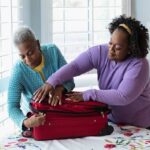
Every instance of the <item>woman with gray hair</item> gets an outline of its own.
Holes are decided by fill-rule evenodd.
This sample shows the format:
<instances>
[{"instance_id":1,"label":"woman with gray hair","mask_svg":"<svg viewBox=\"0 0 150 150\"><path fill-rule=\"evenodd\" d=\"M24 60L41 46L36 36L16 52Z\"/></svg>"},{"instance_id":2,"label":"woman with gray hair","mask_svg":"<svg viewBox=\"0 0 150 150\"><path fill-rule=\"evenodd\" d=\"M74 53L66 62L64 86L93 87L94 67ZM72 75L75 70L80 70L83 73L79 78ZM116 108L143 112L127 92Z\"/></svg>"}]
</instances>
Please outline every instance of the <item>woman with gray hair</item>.
<instances>
[{"instance_id":1,"label":"woman with gray hair","mask_svg":"<svg viewBox=\"0 0 150 150\"><path fill-rule=\"evenodd\" d=\"M33 117L27 118L26 116L23 112L25 111L21 109L21 97L22 93L24 97L27 103L24 103L26 108L29 108L29 104L32 97L34 93L37 89L43 85L48 78L50 76L55 72L61 67L66 64L66 62L59 49L53 44L49 44L41 46L39 42L30 28L26 27L21 27L15 32L14 37L14 43L16 47L17 47L19 51L19 55L21 59L16 64L13 68L11 76L9 83L8 96L8 112L10 117L21 130L26 130L32 127L36 127L44 124L45 120L45 115L38 115L38 114L31 116ZM55 101L49 101L50 104L55 106L57 104L61 104L61 96L64 91L70 91L74 88L74 84L73 80L71 80L66 82L62 85L59 85L53 94L53 98L57 100L53 103Z\"/></svg>"}]
</instances>

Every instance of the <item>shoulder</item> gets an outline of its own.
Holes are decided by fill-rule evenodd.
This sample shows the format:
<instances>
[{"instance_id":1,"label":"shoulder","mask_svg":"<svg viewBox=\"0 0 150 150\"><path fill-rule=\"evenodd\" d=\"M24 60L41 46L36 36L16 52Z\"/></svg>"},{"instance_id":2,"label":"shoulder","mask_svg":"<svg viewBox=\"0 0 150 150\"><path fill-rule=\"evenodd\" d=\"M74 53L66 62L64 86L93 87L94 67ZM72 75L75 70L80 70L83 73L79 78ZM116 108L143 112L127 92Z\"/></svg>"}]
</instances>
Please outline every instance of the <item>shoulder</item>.
<instances>
[{"instance_id":1,"label":"shoulder","mask_svg":"<svg viewBox=\"0 0 150 150\"><path fill-rule=\"evenodd\" d=\"M127 71L128 72L132 73L132 76L137 77L141 76L142 77L149 78L149 63L147 59L145 58L131 58L133 59L129 59L129 63Z\"/></svg>"},{"instance_id":2,"label":"shoulder","mask_svg":"<svg viewBox=\"0 0 150 150\"><path fill-rule=\"evenodd\" d=\"M108 52L108 44L99 44L101 45L97 45L89 48L89 50L94 51L101 51Z\"/></svg>"},{"instance_id":3,"label":"shoulder","mask_svg":"<svg viewBox=\"0 0 150 150\"><path fill-rule=\"evenodd\" d=\"M104 59L105 55L107 58L108 50L108 44L102 44L100 45L94 46L88 49L89 52L92 56L97 57L101 57L101 55Z\"/></svg>"},{"instance_id":4,"label":"shoulder","mask_svg":"<svg viewBox=\"0 0 150 150\"><path fill-rule=\"evenodd\" d=\"M12 70L12 72L20 73L22 68L24 65L22 61L20 60L19 60L13 65Z\"/></svg>"},{"instance_id":5,"label":"shoulder","mask_svg":"<svg viewBox=\"0 0 150 150\"><path fill-rule=\"evenodd\" d=\"M139 68L143 69L141 68L145 69L144 68L149 70L149 63L147 59L145 58L132 58L130 59L129 60L130 64L130 68L138 66L138 68Z\"/></svg>"},{"instance_id":6,"label":"shoulder","mask_svg":"<svg viewBox=\"0 0 150 150\"><path fill-rule=\"evenodd\" d=\"M22 62L23 61L19 59L13 66L11 70L11 78L19 78L17 79L21 78L22 80L23 76L25 76L24 72L28 72L29 71L29 67L25 64Z\"/></svg>"},{"instance_id":7,"label":"shoulder","mask_svg":"<svg viewBox=\"0 0 150 150\"><path fill-rule=\"evenodd\" d=\"M46 61L46 65L52 64L55 65L53 64L58 64L59 61L63 59L64 58L59 56L63 56L60 51L58 47L54 44L44 44L46 45L42 45L41 48L42 52L44 56L44 58Z\"/></svg>"},{"instance_id":8,"label":"shoulder","mask_svg":"<svg viewBox=\"0 0 150 150\"><path fill-rule=\"evenodd\" d=\"M108 57L107 58L108 54L108 44L100 44L102 45L97 45L92 47L87 50L87 52L89 56L89 58L92 58L93 62L93 63L99 65L104 63L102 62L106 62L105 61Z\"/></svg>"},{"instance_id":9,"label":"shoulder","mask_svg":"<svg viewBox=\"0 0 150 150\"><path fill-rule=\"evenodd\" d=\"M55 51L55 53L59 50L58 47L54 44L43 44L45 45L41 45L41 48L42 52L47 53L54 53Z\"/></svg>"}]
</instances>

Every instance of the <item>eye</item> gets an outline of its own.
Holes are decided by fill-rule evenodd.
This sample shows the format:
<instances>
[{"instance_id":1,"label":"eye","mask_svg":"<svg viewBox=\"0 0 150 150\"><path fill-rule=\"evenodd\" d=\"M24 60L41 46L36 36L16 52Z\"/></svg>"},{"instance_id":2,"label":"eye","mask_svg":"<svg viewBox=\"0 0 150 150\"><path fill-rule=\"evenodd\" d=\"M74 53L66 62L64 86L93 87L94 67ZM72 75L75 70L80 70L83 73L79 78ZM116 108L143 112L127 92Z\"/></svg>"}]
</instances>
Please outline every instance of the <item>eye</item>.
<instances>
[{"instance_id":1,"label":"eye","mask_svg":"<svg viewBox=\"0 0 150 150\"><path fill-rule=\"evenodd\" d=\"M24 55L20 55L20 57L22 60L26 57Z\"/></svg>"},{"instance_id":2,"label":"eye","mask_svg":"<svg viewBox=\"0 0 150 150\"><path fill-rule=\"evenodd\" d=\"M123 48L119 45L116 45L115 48L117 50L121 50Z\"/></svg>"},{"instance_id":3,"label":"eye","mask_svg":"<svg viewBox=\"0 0 150 150\"><path fill-rule=\"evenodd\" d=\"M28 51L27 55L30 56L33 54L33 51L29 50L31 51Z\"/></svg>"},{"instance_id":4,"label":"eye","mask_svg":"<svg viewBox=\"0 0 150 150\"><path fill-rule=\"evenodd\" d=\"M112 45L112 42L110 40L109 45Z\"/></svg>"}]
</instances>

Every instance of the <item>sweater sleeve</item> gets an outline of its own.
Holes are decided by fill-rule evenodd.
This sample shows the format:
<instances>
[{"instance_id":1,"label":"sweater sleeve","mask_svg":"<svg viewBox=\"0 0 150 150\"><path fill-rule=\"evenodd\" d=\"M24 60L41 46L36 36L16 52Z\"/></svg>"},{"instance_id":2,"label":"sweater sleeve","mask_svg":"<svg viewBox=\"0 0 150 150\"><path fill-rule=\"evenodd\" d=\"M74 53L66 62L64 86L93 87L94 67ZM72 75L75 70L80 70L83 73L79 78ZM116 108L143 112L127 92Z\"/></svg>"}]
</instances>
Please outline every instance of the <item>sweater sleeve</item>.
<instances>
[{"instance_id":1,"label":"sweater sleeve","mask_svg":"<svg viewBox=\"0 0 150 150\"><path fill-rule=\"evenodd\" d=\"M100 101L110 105L127 105L131 103L141 95L144 90L145 86L146 86L149 79L149 67L148 63L146 59L143 59L142 61L131 66L126 72L123 79L120 84L118 88L118 89L99 90L92 89L87 91L83 92L83 97L85 101L87 101L91 99L94 100Z\"/></svg>"},{"instance_id":2,"label":"sweater sleeve","mask_svg":"<svg viewBox=\"0 0 150 150\"><path fill-rule=\"evenodd\" d=\"M10 79L9 83L8 92L8 112L9 116L22 131L22 125L23 121L26 117L24 115L21 109L20 108L21 94L23 90L23 87L21 83L21 72L19 71L20 69L19 70L19 65L16 65L13 69Z\"/></svg>"},{"instance_id":3,"label":"sweater sleeve","mask_svg":"<svg viewBox=\"0 0 150 150\"><path fill-rule=\"evenodd\" d=\"M54 88L57 85L61 84L66 81L71 79L76 76L78 76L92 69L97 67L98 63L97 64L98 60L97 62L97 56L99 56L98 51L98 47L93 47L95 48L91 48L84 52L79 55L75 60L70 63L65 65L60 69L53 74L53 75L48 78L47 82L53 86Z\"/></svg>"},{"instance_id":4,"label":"sweater sleeve","mask_svg":"<svg viewBox=\"0 0 150 150\"><path fill-rule=\"evenodd\" d=\"M57 47L54 45L57 55L56 53L57 57L58 66L57 64L57 70L61 68L63 66L67 64L66 60L65 59L58 48L59 47ZM75 86L73 78L70 78L70 79L64 82L63 81L63 85L67 91L68 92L72 90Z\"/></svg>"}]
</instances>

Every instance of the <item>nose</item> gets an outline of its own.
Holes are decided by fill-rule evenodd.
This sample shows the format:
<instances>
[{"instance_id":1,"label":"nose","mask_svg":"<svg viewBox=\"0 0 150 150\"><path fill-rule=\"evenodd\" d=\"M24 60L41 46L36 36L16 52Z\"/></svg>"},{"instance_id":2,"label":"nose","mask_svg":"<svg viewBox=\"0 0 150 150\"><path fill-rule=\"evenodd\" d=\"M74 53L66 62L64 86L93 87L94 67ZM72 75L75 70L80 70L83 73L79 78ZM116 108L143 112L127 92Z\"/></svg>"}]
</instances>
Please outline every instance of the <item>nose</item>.
<instances>
[{"instance_id":1,"label":"nose","mask_svg":"<svg viewBox=\"0 0 150 150\"><path fill-rule=\"evenodd\" d=\"M110 51L115 52L115 45L112 44L110 47Z\"/></svg>"},{"instance_id":2,"label":"nose","mask_svg":"<svg viewBox=\"0 0 150 150\"><path fill-rule=\"evenodd\" d=\"M31 61L30 57L29 56L25 56L24 61L25 64L30 65Z\"/></svg>"}]
</instances>

